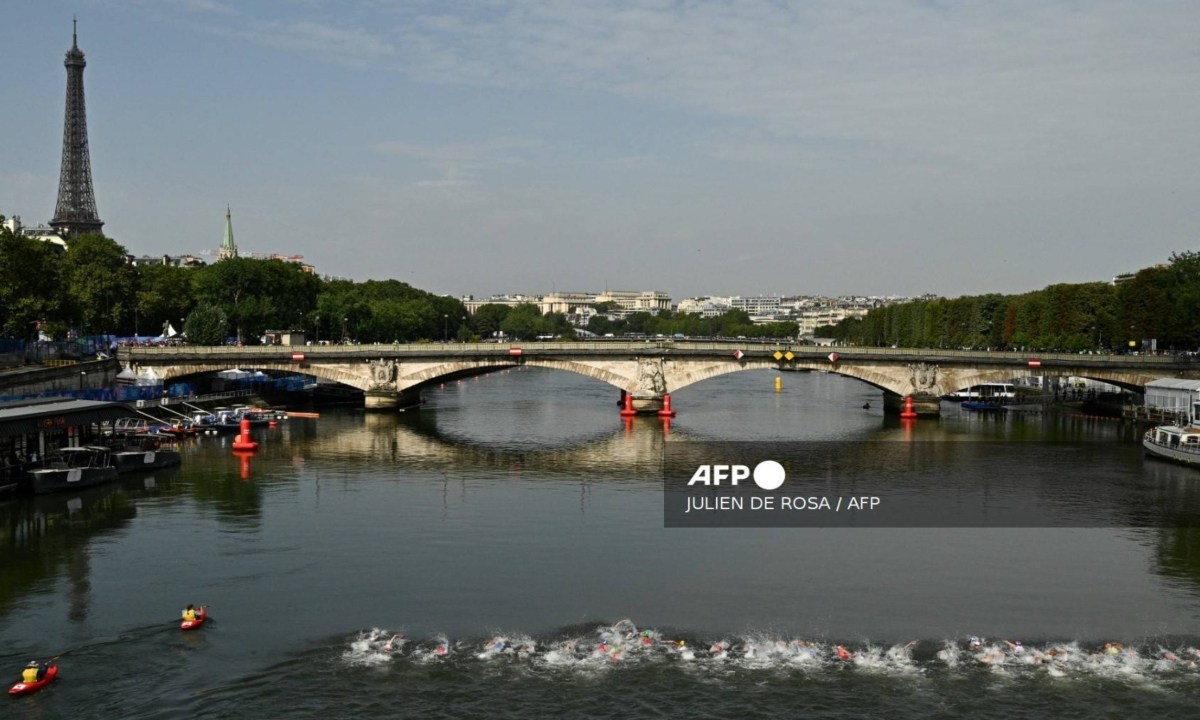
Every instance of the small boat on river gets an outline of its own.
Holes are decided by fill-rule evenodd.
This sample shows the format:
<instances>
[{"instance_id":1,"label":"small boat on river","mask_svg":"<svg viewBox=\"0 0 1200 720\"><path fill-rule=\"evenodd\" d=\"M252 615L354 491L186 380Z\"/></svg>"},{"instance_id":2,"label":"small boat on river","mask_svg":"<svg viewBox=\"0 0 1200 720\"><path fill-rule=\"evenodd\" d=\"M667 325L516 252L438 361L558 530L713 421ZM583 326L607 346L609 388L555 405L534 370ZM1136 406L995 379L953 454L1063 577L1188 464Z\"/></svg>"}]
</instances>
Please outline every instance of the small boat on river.
<instances>
[{"instance_id":1,"label":"small boat on river","mask_svg":"<svg viewBox=\"0 0 1200 720\"><path fill-rule=\"evenodd\" d=\"M1007 408L998 401L974 400L970 400L960 403L963 409L980 412L994 412L1003 411Z\"/></svg>"},{"instance_id":2,"label":"small boat on river","mask_svg":"<svg viewBox=\"0 0 1200 720\"><path fill-rule=\"evenodd\" d=\"M110 448L98 446L61 448L51 456L44 467L28 470L33 492L39 494L78 489L107 482L116 478L118 472L112 461L112 454Z\"/></svg>"},{"instance_id":3,"label":"small boat on river","mask_svg":"<svg viewBox=\"0 0 1200 720\"><path fill-rule=\"evenodd\" d=\"M8 693L13 696L18 695L30 694L36 692L51 682L56 678L59 668L55 665L50 665L42 678L33 682L26 682L22 680L11 687Z\"/></svg>"},{"instance_id":4,"label":"small boat on river","mask_svg":"<svg viewBox=\"0 0 1200 720\"><path fill-rule=\"evenodd\" d=\"M113 424L111 435L118 436L132 435L142 433L155 432L162 428L167 427L167 424L162 422L155 422L145 418L130 417L116 419Z\"/></svg>"},{"instance_id":5,"label":"small boat on river","mask_svg":"<svg viewBox=\"0 0 1200 720\"><path fill-rule=\"evenodd\" d=\"M205 607L197 608L195 615L195 620L183 620L180 625L180 629L185 631L196 629L203 625L208 618Z\"/></svg>"},{"instance_id":6,"label":"small boat on river","mask_svg":"<svg viewBox=\"0 0 1200 720\"><path fill-rule=\"evenodd\" d=\"M163 441L171 438L148 434L128 437L123 445L113 449L111 455L113 464L119 473L143 471L179 465L181 461L181 455L178 450L163 447Z\"/></svg>"},{"instance_id":7,"label":"small boat on river","mask_svg":"<svg viewBox=\"0 0 1200 720\"><path fill-rule=\"evenodd\" d=\"M1174 425L1152 427L1144 436L1142 443L1144 449L1149 455L1193 466L1200 466L1200 427L1193 426L1181 427Z\"/></svg>"}]
</instances>

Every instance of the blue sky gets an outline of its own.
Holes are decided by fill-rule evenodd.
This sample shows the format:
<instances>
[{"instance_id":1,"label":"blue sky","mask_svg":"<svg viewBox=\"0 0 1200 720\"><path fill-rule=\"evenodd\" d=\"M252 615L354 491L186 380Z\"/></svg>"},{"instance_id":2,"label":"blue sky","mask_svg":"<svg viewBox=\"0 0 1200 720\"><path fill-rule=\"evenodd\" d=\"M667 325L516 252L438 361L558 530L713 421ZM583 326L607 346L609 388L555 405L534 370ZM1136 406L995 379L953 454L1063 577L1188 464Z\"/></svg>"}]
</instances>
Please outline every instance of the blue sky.
<instances>
[{"instance_id":1,"label":"blue sky","mask_svg":"<svg viewBox=\"0 0 1200 720\"><path fill-rule=\"evenodd\" d=\"M703 293L946 294L1023 291L1054 283L1095 280L1165 261L1172 251L1200 249L1200 5L1193 2L768 2L531 0L401 1L47 0L6 5L0 71L7 111L0 113L0 213L42 223L53 215L60 162L65 69L73 13L79 17L96 200L106 232L137 254L197 252L219 246L227 202L242 251L302 254L324 274L362 279L394 277L445 294L656 288L681 297Z\"/></svg>"}]
</instances>

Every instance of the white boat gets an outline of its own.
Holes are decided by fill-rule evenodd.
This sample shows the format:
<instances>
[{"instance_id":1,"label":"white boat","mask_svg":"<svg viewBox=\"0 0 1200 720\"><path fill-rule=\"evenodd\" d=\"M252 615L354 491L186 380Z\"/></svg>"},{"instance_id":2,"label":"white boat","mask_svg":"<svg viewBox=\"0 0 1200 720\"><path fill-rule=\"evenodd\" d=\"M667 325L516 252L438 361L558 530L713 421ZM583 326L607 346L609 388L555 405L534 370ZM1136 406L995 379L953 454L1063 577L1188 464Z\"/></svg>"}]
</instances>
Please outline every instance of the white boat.
<instances>
[{"instance_id":1,"label":"white boat","mask_svg":"<svg viewBox=\"0 0 1200 720\"><path fill-rule=\"evenodd\" d=\"M163 440L169 440L173 438L153 435L131 436L122 448L112 450L112 463L119 473L142 471L177 465L181 463L181 455L178 450L162 447Z\"/></svg>"},{"instance_id":2,"label":"white boat","mask_svg":"<svg viewBox=\"0 0 1200 720\"><path fill-rule=\"evenodd\" d=\"M1008 383L984 383L971 386L967 388L958 390L945 396L945 399L959 401L1002 402L1016 400L1015 385Z\"/></svg>"},{"instance_id":3,"label":"white boat","mask_svg":"<svg viewBox=\"0 0 1200 720\"><path fill-rule=\"evenodd\" d=\"M110 449L105 447L91 446L87 447L66 447L59 450L50 458L45 467L28 471L34 493L41 494L76 489L106 482L116 478L118 470L112 465Z\"/></svg>"},{"instance_id":4,"label":"white boat","mask_svg":"<svg viewBox=\"0 0 1200 720\"><path fill-rule=\"evenodd\" d=\"M1189 465L1200 466L1200 427L1190 426L1183 428L1173 425L1154 427L1144 435L1142 444L1146 452L1154 456Z\"/></svg>"}]
</instances>

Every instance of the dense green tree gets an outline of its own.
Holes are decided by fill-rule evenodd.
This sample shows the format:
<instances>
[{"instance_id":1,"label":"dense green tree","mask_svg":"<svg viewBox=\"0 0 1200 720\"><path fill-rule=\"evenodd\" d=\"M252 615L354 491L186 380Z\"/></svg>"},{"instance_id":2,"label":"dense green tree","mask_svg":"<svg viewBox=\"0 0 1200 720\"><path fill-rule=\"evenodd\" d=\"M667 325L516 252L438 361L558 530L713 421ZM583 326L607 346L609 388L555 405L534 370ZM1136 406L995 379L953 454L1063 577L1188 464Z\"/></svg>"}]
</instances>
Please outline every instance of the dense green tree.
<instances>
[{"instance_id":1,"label":"dense green tree","mask_svg":"<svg viewBox=\"0 0 1200 720\"><path fill-rule=\"evenodd\" d=\"M60 321L65 298L62 288L60 252L50 245L39 240L15 236L5 228L0 228L0 335L26 339L34 337L38 321Z\"/></svg>"},{"instance_id":2,"label":"dense green tree","mask_svg":"<svg viewBox=\"0 0 1200 720\"><path fill-rule=\"evenodd\" d=\"M508 338L515 340L530 340L543 332L544 324L540 310L536 305L524 303L513 307L501 324L501 329Z\"/></svg>"},{"instance_id":3,"label":"dense green tree","mask_svg":"<svg viewBox=\"0 0 1200 720\"><path fill-rule=\"evenodd\" d=\"M224 345L228 335L228 319L223 309L216 304L200 301L186 318L183 330L189 343L200 345Z\"/></svg>"},{"instance_id":4,"label":"dense green tree","mask_svg":"<svg viewBox=\"0 0 1200 720\"><path fill-rule=\"evenodd\" d=\"M624 332L624 321L615 321L607 317L600 315L595 315L589 319L585 329L596 335L603 336L610 334L616 335Z\"/></svg>"},{"instance_id":5,"label":"dense green tree","mask_svg":"<svg viewBox=\"0 0 1200 720\"><path fill-rule=\"evenodd\" d=\"M498 303L488 303L479 307L471 318L472 325L476 332L484 338L493 337L500 330L505 319L512 310L512 306Z\"/></svg>"},{"instance_id":6,"label":"dense green tree","mask_svg":"<svg viewBox=\"0 0 1200 720\"><path fill-rule=\"evenodd\" d=\"M566 339L576 339L576 333L574 327L563 313L549 313L542 317L542 334L552 335L557 338Z\"/></svg>"},{"instance_id":7,"label":"dense green tree","mask_svg":"<svg viewBox=\"0 0 1200 720\"><path fill-rule=\"evenodd\" d=\"M136 333L157 335L168 322L175 323L189 314L195 305L193 286L195 269L158 264L137 266L136 271L137 288L134 309L133 329Z\"/></svg>"},{"instance_id":8,"label":"dense green tree","mask_svg":"<svg viewBox=\"0 0 1200 720\"><path fill-rule=\"evenodd\" d=\"M69 311L73 316L65 319L76 321L85 334L110 333L120 332L132 325L133 307L136 301L133 267L128 264L126 249L113 240L100 234L87 234L71 239L62 260L62 281L73 307Z\"/></svg>"},{"instance_id":9,"label":"dense green tree","mask_svg":"<svg viewBox=\"0 0 1200 720\"><path fill-rule=\"evenodd\" d=\"M288 329L303 325L311 309L316 305L320 284L319 279L303 270L299 265L272 259L230 258L194 271L195 279L194 289L197 300L214 304L224 310L239 342L256 342L266 329Z\"/></svg>"},{"instance_id":10,"label":"dense green tree","mask_svg":"<svg viewBox=\"0 0 1200 720\"><path fill-rule=\"evenodd\" d=\"M1148 268L1138 272L1133 278L1118 287L1121 310L1116 337L1120 346L1127 349L1140 347L1141 340L1162 337L1170 321L1170 277L1166 268Z\"/></svg>"}]
</instances>

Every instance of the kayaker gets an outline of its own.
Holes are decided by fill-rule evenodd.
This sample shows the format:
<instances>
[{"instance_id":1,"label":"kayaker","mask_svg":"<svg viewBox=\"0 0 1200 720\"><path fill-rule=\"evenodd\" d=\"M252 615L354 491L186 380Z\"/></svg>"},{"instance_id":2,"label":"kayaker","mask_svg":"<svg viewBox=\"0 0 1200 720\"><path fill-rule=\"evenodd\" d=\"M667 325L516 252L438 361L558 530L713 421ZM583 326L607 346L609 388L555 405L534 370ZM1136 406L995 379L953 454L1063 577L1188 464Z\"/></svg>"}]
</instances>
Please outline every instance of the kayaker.
<instances>
[{"instance_id":1,"label":"kayaker","mask_svg":"<svg viewBox=\"0 0 1200 720\"><path fill-rule=\"evenodd\" d=\"M200 614L202 614L202 609L198 611L193 604L189 604L186 609L182 613L182 620L186 622L195 622Z\"/></svg>"},{"instance_id":2,"label":"kayaker","mask_svg":"<svg viewBox=\"0 0 1200 720\"><path fill-rule=\"evenodd\" d=\"M22 681L27 684L31 684L41 680L45 677L47 670L43 664L36 660L31 660L22 673Z\"/></svg>"}]
</instances>

